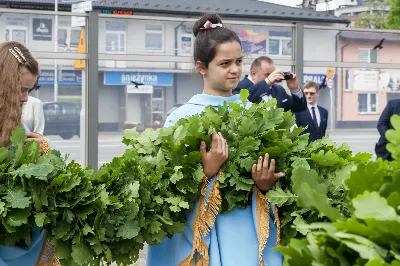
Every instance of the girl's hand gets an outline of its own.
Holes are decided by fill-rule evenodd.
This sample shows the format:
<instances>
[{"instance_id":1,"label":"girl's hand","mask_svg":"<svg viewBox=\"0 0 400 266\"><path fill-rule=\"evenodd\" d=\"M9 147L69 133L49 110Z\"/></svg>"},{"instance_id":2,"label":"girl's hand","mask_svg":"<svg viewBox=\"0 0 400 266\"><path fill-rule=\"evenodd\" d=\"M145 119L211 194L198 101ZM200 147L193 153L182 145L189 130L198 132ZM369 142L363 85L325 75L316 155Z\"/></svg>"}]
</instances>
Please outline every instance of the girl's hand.
<instances>
[{"instance_id":1,"label":"girl's hand","mask_svg":"<svg viewBox=\"0 0 400 266\"><path fill-rule=\"evenodd\" d=\"M30 133L26 133L26 142L32 141L36 141L37 142L41 145L43 141L43 137L40 134L36 133L28 132Z\"/></svg>"},{"instance_id":2,"label":"girl's hand","mask_svg":"<svg viewBox=\"0 0 400 266\"><path fill-rule=\"evenodd\" d=\"M220 132L216 133L215 128L212 137L212 142L210 150L207 152L206 144L204 141L201 143L200 150L203 155L203 170L206 177L210 178L216 175L222 166L228 158L228 145L226 141Z\"/></svg>"},{"instance_id":3,"label":"girl's hand","mask_svg":"<svg viewBox=\"0 0 400 266\"><path fill-rule=\"evenodd\" d=\"M268 191L273 188L271 187L285 174L281 173L275 173L275 161L276 160L272 159L269 167L269 154L267 153L264 158L264 160L261 156L258 160L258 163L253 165L252 172L252 176L255 183L258 188L263 191Z\"/></svg>"},{"instance_id":4,"label":"girl's hand","mask_svg":"<svg viewBox=\"0 0 400 266\"><path fill-rule=\"evenodd\" d=\"M51 149L51 147L47 139L40 134L41 133L33 132L28 132L30 133L26 133L27 139L26 138L26 143L30 141L35 141L39 143L40 145L40 149L42 154L47 154Z\"/></svg>"}]
</instances>

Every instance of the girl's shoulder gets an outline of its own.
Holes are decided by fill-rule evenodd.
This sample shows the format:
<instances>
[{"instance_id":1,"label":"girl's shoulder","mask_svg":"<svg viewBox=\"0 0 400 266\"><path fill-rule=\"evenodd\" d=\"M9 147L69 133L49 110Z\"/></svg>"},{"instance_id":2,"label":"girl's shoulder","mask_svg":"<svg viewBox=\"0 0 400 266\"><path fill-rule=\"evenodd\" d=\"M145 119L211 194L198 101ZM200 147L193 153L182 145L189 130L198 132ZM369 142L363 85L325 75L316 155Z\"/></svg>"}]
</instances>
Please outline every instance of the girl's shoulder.
<instances>
[{"instance_id":1,"label":"girl's shoulder","mask_svg":"<svg viewBox=\"0 0 400 266\"><path fill-rule=\"evenodd\" d=\"M205 108L205 106L190 103L186 103L176 109L167 117L165 121L166 121L164 126L167 127L171 126L176 123L179 119L192 116L201 113Z\"/></svg>"}]
</instances>

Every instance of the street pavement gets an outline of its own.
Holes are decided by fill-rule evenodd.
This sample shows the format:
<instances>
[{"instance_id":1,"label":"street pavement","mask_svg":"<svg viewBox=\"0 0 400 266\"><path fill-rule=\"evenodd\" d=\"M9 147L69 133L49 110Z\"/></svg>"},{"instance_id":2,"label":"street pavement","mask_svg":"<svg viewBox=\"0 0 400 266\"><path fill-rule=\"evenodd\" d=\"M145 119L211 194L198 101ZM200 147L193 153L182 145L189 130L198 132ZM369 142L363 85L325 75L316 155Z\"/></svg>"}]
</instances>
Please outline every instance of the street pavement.
<instances>
[{"instance_id":1,"label":"street pavement","mask_svg":"<svg viewBox=\"0 0 400 266\"><path fill-rule=\"evenodd\" d=\"M375 145L379 138L379 132L375 129L361 129L355 130L353 129L349 130L336 130L328 133L331 139L335 142L340 145L345 142L349 145L353 153L363 152L367 152L372 154L375 156L372 158L376 158L374 150L375 149Z\"/></svg>"},{"instance_id":2,"label":"street pavement","mask_svg":"<svg viewBox=\"0 0 400 266\"><path fill-rule=\"evenodd\" d=\"M354 153L361 152L366 152L374 154L374 148L379 136L377 130L373 129L359 129L357 130L353 129L349 130L336 130L328 133L331 139L340 145L345 142L349 145L351 149ZM99 152L99 165L110 161L115 157L122 155L126 147L122 142L123 134L105 134L99 133L99 146L98 144ZM70 140L63 140L57 136L48 136L55 144L60 151L65 154L70 154L70 159L80 162L80 156L81 146L79 138L75 137Z\"/></svg>"}]
</instances>

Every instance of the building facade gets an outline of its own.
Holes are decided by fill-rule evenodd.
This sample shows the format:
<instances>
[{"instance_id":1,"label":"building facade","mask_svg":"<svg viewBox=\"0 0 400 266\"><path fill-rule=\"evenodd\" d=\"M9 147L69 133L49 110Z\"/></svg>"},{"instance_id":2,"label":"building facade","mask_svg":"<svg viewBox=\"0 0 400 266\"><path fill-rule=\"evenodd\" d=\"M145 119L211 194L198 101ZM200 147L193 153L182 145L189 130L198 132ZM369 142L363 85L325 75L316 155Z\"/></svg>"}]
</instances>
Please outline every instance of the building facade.
<instances>
[{"instance_id":1,"label":"building facade","mask_svg":"<svg viewBox=\"0 0 400 266\"><path fill-rule=\"evenodd\" d=\"M217 12L225 19L240 21L231 25L224 25L233 29L241 39L246 61L243 71L247 75L252 59L262 55L270 56L276 60L291 60L293 56L293 32L292 23L299 22L315 25L344 25L347 21L335 17L331 14L304 10L256 1L221 1L213 3L199 3L195 1L171 1L162 5L153 0L143 1L135 5L134 1L106 1L93 1L93 8L101 14L99 24L99 54L122 55L120 54L188 56L187 62L160 62L105 60L99 62L99 115L100 131L119 131L130 125L143 124L147 127L156 127L164 121L168 112L174 105L184 103L194 95L202 91L202 79L194 70L194 65L191 58L194 39L191 22L172 21L173 19L161 21L158 17L197 17L204 12ZM3 12L0 16L0 42L14 40L24 43L33 51L43 52L54 51L76 52L79 44L81 27L72 27L72 16L58 16L58 26L54 15L20 14ZM41 67L40 88L36 95L44 102L55 101L80 101L82 93L82 71L74 69L74 60L59 60L39 59ZM319 57L334 62L337 56L335 48L337 31L305 30L304 59L309 61ZM55 6L48 0L20 1L4 1L3 8L36 9L52 10ZM313 80L321 82L326 72L326 68L304 68L304 80ZM330 92L322 92L321 105L329 109L332 100ZM66 11L70 10L70 5L60 2L59 10ZM143 20L129 17L133 15L143 15L154 18ZM280 23L279 26L260 26L260 21L267 23ZM135 88L130 81L144 83L144 87ZM58 90L54 87L55 68L58 76ZM291 65L277 65L285 71L291 70Z\"/></svg>"},{"instance_id":2,"label":"building facade","mask_svg":"<svg viewBox=\"0 0 400 266\"><path fill-rule=\"evenodd\" d=\"M395 69L344 68L340 68L337 74L338 81L337 92L337 127L348 128L376 127L379 117L389 100L394 99L400 99L400 71ZM375 63L400 64L400 34L360 32L342 32L339 36L338 59L342 62L354 62ZM385 39L381 49L372 49L383 39Z\"/></svg>"},{"instance_id":3,"label":"building facade","mask_svg":"<svg viewBox=\"0 0 400 266\"><path fill-rule=\"evenodd\" d=\"M338 0L337 6L340 7L335 10L335 15L343 18L350 21L350 26L354 26L356 21L359 19L359 15L363 13L370 13L371 15L378 12L383 15L387 16L391 7L382 5L381 7L373 8L368 7L367 2L368 4L369 0L361 0L363 1L357 0Z\"/></svg>"}]
</instances>

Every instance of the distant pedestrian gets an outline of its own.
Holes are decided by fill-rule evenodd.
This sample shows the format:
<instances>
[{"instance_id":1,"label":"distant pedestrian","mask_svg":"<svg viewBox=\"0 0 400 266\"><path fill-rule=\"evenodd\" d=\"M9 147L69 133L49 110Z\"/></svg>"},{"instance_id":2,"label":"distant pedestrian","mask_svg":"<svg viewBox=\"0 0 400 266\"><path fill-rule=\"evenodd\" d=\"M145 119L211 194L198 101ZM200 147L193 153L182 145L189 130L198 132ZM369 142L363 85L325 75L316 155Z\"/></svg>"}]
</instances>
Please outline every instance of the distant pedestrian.
<instances>
[{"instance_id":1,"label":"distant pedestrian","mask_svg":"<svg viewBox=\"0 0 400 266\"><path fill-rule=\"evenodd\" d=\"M390 100L381 115L378 122L377 127L378 130L380 135L380 138L375 147L375 151L377 158L382 158L383 160L387 160L391 161L393 160L390 153L386 148L388 141L385 136L387 130L392 129L393 129L393 127L390 122L390 118L395 114L400 114L400 99L393 99L395 100Z\"/></svg>"},{"instance_id":2,"label":"distant pedestrian","mask_svg":"<svg viewBox=\"0 0 400 266\"><path fill-rule=\"evenodd\" d=\"M303 89L307 102L307 110L302 112L295 113L297 126L307 128L304 132L310 134L309 138L309 142L311 142L324 137L326 133L328 117L328 111L324 108L318 105L319 90L319 86L314 81L310 81L305 84Z\"/></svg>"}]
</instances>

